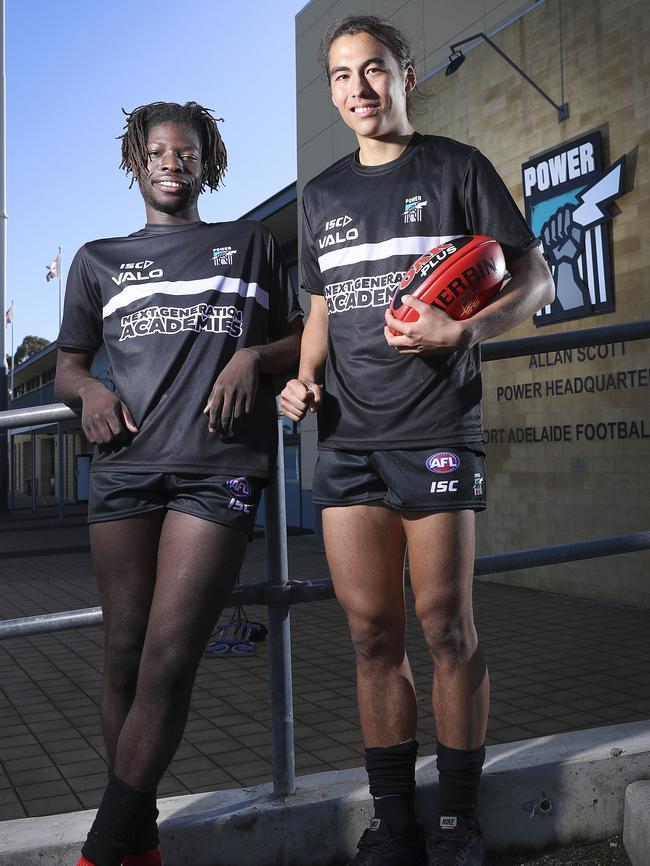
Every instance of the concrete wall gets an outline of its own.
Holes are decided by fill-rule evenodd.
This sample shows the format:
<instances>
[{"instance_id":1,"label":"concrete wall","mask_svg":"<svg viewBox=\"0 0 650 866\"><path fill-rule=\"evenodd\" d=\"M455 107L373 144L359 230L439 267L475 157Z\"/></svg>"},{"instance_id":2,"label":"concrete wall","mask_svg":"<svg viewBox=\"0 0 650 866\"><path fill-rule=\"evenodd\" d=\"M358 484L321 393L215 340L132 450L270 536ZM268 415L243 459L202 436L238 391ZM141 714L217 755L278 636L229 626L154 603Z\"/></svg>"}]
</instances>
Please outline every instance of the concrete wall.
<instances>
[{"instance_id":1,"label":"concrete wall","mask_svg":"<svg viewBox=\"0 0 650 866\"><path fill-rule=\"evenodd\" d=\"M423 80L415 105L415 127L422 132L435 132L477 145L493 162L523 211L522 164L539 153L597 129L602 132L605 167L627 154L627 193L617 199L609 230L616 310L538 329L529 320L507 336L523 337L648 319L650 207L649 121L650 15L642 0L572 0L571 4L550 0L536 4L504 3L355 2L316 0L297 17L298 128L298 188L330 162L356 147L351 132L337 118L315 61L320 33L331 19L355 10L387 15L412 38L419 57L419 78L442 64L447 53L440 47L482 29L558 103L563 102L561 66L570 118L559 124L556 111L484 42L471 49L463 66L450 78L440 71ZM580 351L493 362L484 366L484 425L488 432L488 513L479 517L479 554L496 553L649 529L650 415L648 398L650 343L646 340ZM640 553L497 576L493 579L560 592L650 607L650 555ZM304 487L310 487L316 435L310 418L303 433ZM568 381L583 393L558 395L556 380ZM560 428L562 441L545 441ZM513 385L528 386L518 397L514 396Z\"/></svg>"}]
</instances>

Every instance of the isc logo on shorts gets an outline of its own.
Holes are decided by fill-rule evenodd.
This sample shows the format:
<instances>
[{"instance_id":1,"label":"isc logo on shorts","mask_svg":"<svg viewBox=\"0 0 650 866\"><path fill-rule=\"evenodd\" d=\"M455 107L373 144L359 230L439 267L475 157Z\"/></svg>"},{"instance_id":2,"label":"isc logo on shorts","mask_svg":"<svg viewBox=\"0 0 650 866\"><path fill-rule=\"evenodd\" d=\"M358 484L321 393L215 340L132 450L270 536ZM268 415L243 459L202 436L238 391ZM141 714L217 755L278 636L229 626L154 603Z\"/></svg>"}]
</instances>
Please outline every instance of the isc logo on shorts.
<instances>
[{"instance_id":1,"label":"isc logo on shorts","mask_svg":"<svg viewBox=\"0 0 650 866\"><path fill-rule=\"evenodd\" d=\"M428 457L426 461L426 467L432 472L439 474L452 472L458 469L460 465L460 459L454 452L436 452Z\"/></svg>"},{"instance_id":2,"label":"isc logo on shorts","mask_svg":"<svg viewBox=\"0 0 650 866\"><path fill-rule=\"evenodd\" d=\"M236 511L245 513L250 514L252 510L252 506L244 503L239 500L235 498L231 498L228 504L227 503L227 508Z\"/></svg>"},{"instance_id":3,"label":"isc logo on shorts","mask_svg":"<svg viewBox=\"0 0 650 866\"><path fill-rule=\"evenodd\" d=\"M458 491L458 480L440 480L438 481L433 481L430 489L430 493L446 493L444 492L455 493Z\"/></svg>"}]
</instances>

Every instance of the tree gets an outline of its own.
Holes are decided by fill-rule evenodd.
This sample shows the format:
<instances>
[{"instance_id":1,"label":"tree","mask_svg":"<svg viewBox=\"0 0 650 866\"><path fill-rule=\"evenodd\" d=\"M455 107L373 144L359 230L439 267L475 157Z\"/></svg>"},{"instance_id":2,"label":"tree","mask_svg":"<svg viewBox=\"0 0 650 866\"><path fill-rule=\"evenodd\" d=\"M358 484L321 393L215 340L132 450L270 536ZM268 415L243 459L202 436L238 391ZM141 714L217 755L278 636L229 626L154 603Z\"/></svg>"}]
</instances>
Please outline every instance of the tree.
<instances>
[{"instance_id":1,"label":"tree","mask_svg":"<svg viewBox=\"0 0 650 866\"><path fill-rule=\"evenodd\" d=\"M17 366L30 357L36 354L50 344L50 341L44 338L29 335L24 337L22 342L17 349L14 356L14 364Z\"/></svg>"}]
</instances>

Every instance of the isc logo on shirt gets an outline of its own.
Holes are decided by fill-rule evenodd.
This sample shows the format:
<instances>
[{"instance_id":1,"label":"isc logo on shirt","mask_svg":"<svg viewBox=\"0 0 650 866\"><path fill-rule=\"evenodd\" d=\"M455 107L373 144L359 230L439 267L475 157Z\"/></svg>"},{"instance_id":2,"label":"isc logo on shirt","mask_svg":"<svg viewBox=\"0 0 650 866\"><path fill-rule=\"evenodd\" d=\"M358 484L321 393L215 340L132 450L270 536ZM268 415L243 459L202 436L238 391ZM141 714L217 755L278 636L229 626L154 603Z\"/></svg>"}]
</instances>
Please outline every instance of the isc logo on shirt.
<instances>
[{"instance_id":1,"label":"isc logo on shirt","mask_svg":"<svg viewBox=\"0 0 650 866\"><path fill-rule=\"evenodd\" d=\"M426 466L431 472L438 473L449 473L458 469L460 465L460 459L454 452L436 452L428 457L426 461Z\"/></svg>"},{"instance_id":2,"label":"isc logo on shirt","mask_svg":"<svg viewBox=\"0 0 650 866\"><path fill-rule=\"evenodd\" d=\"M121 286L125 283L131 281L139 282L157 279L163 276L163 268L150 269L154 262L151 260L144 260L140 262L120 264L120 272L111 278L116 285Z\"/></svg>"},{"instance_id":3,"label":"isc logo on shirt","mask_svg":"<svg viewBox=\"0 0 650 866\"><path fill-rule=\"evenodd\" d=\"M347 226L352 222L352 218L346 214L342 217L335 218L327 221L325 227L326 234L318 240L319 248L321 249L357 239L359 235L358 229L354 227L348 229Z\"/></svg>"}]
</instances>

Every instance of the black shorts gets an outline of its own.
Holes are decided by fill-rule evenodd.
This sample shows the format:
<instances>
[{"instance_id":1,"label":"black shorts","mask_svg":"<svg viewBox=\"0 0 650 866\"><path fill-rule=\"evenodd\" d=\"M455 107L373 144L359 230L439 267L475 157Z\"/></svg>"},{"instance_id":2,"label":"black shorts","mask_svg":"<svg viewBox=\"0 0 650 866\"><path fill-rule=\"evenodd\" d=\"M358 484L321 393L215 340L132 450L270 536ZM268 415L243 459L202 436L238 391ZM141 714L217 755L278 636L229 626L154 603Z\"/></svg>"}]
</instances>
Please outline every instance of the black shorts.
<instances>
[{"instance_id":1,"label":"black shorts","mask_svg":"<svg viewBox=\"0 0 650 866\"><path fill-rule=\"evenodd\" d=\"M324 506L336 506L380 502L396 510L406 512L431 512L469 509L479 511L486 509L485 455L466 446L456 447L451 446L416 450L390 450L358 452L320 449L313 480L312 502Z\"/></svg>"},{"instance_id":2,"label":"black shorts","mask_svg":"<svg viewBox=\"0 0 650 866\"><path fill-rule=\"evenodd\" d=\"M252 537L256 514L263 488L267 482L263 479L247 476L208 476L185 473L98 471L90 474L88 522L93 523L124 519L163 509L175 510L193 515L202 519L240 529Z\"/></svg>"}]
</instances>

